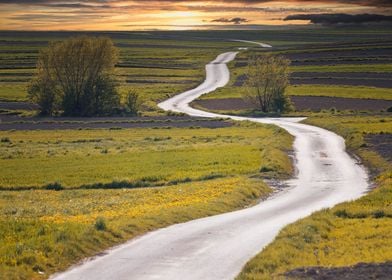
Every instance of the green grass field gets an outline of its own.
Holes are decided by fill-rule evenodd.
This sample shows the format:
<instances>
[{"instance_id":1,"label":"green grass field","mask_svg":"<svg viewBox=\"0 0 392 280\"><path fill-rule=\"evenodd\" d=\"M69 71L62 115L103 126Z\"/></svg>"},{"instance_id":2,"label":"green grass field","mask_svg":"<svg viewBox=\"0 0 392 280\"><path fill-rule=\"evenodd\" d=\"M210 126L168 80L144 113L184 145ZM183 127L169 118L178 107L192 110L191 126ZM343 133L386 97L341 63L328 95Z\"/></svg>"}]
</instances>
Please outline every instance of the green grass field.
<instances>
[{"instance_id":1,"label":"green grass field","mask_svg":"<svg viewBox=\"0 0 392 280\"><path fill-rule=\"evenodd\" d=\"M287 94L293 96L320 96L339 97L352 98L371 99L375 99L392 100L392 89L388 88L362 87L364 86L339 86L317 85L299 85L297 86L291 86L287 88ZM237 98L242 98L242 97L246 90L246 88L242 87L225 87L215 91L212 93L201 96L200 99L214 99Z\"/></svg>"},{"instance_id":2,"label":"green grass field","mask_svg":"<svg viewBox=\"0 0 392 280\"><path fill-rule=\"evenodd\" d=\"M194 183L183 183L175 186L156 188L108 190L29 191L0 191L0 273L3 279L46 279L53 273L63 270L85 257L94 255L109 247L123 242L145 232L172 224L242 208L269 194L270 190L261 180L238 176Z\"/></svg>"},{"instance_id":3,"label":"green grass field","mask_svg":"<svg viewBox=\"0 0 392 280\"><path fill-rule=\"evenodd\" d=\"M331 209L320 211L283 229L272 243L266 249L247 264L237 279L284 279L283 273L289 270L301 267L316 266L333 267L350 266L361 262L376 263L391 260L392 256L392 246L390 233L392 229L392 210L390 204L392 200L392 182L391 163L383 159L381 155L370 149L364 138L368 135L392 133L392 118L384 116L352 116L348 117L342 116L330 117L329 116L311 118L305 122L332 130L342 135L346 139L349 149L359 155L376 176L375 181L377 187L364 197L355 201L341 204Z\"/></svg>"},{"instance_id":4,"label":"green grass field","mask_svg":"<svg viewBox=\"0 0 392 280\"><path fill-rule=\"evenodd\" d=\"M0 101L27 101L27 85L25 84L11 84L7 83L6 85L5 83L0 85Z\"/></svg>"},{"instance_id":5,"label":"green grass field","mask_svg":"<svg viewBox=\"0 0 392 280\"><path fill-rule=\"evenodd\" d=\"M291 160L286 156L293 140L289 134L273 126L242 123L226 128L182 128L102 130L26 131L0 132L0 171L0 274L7 279L44 279L54 272L65 269L85 257L94 255L109 247L151 230L172 224L242 208L250 205L272 192L260 178L287 178L292 172ZM60 182L61 187L53 187L46 184ZM260 169L271 170L260 174Z\"/></svg>"},{"instance_id":6,"label":"green grass field","mask_svg":"<svg viewBox=\"0 0 392 280\"><path fill-rule=\"evenodd\" d=\"M321 66L317 65L313 66L293 66L289 69L293 72L349 72L371 72L381 73L385 72L388 73L392 72L392 64L368 64L370 65L357 64L349 65L351 64L333 65Z\"/></svg>"},{"instance_id":7,"label":"green grass field","mask_svg":"<svg viewBox=\"0 0 392 280\"><path fill-rule=\"evenodd\" d=\"M262 165L266 165L277 173L290 173L290 164L284 153L279 151L283 147L290 148L290 137L285 137L278 143L274 142L276 137L286 133L274 127L259 127L251 124L247 127L243 125L232 128L210 129L181 129L177 128L169 129L96 130L52 131L14 131L1 133L2 142L0 146L1 155L0 164L1 169L0 188L38 188L56 182L67 188L78 188L83 185L98 183L110 183L114 181L128 181L132 183L141 183L161 185L190 180L195 180L214 175L227 176L232 173L239 174L257 173Z\"/></svg>"}]
</instances>

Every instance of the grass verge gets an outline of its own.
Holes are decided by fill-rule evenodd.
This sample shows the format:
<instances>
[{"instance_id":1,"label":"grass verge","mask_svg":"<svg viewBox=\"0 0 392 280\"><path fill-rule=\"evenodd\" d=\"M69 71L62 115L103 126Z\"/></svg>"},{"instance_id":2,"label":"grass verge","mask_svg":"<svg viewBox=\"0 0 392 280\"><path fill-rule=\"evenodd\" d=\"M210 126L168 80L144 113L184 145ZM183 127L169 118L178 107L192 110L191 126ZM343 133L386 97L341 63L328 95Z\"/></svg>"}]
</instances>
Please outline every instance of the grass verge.
<instances>
[{"instance_id":1,"label":"grass verge","mask_svg":"<svg viewBox=\"0 0 392 280\"><path fill-rule=\"evenodd\" d=\"M390 233L392 229L392 210L391 206L392 196L392 173L391 164L385 160L378 154L368 148L363 137L369 134L392 133L392 117L358 116L347 117L339 116L335 117L312 118L307 121L308 123L321 126L341 134L346 140L349 149L359 155L372 169L377 187L367 195L355 201L341 204L331 209L323 210L288 226L281 231L275 240L247 264L237 279L285 279L284 273L295 268L312 266L335 267L350 266L360 262L384 262L392 259L392 245Z\"/></svg>"},{"instance_id":2,"label":"grass verge","mask_svg":"<svg viewBox=\"0 0 392 280\"><path fill-rule=\"evenodd\" d=\"M0 191L0 275L6 279L44 279L54 272L63 270L85 257L94 255L107 248L153 229L202 217L239 209L252 203L268 194L270 190L261 180L251 179L244 177L238 176L195 183L187 183L169 187L137 189L105 190L27 191Z\"/></svg>"}]
</instances>

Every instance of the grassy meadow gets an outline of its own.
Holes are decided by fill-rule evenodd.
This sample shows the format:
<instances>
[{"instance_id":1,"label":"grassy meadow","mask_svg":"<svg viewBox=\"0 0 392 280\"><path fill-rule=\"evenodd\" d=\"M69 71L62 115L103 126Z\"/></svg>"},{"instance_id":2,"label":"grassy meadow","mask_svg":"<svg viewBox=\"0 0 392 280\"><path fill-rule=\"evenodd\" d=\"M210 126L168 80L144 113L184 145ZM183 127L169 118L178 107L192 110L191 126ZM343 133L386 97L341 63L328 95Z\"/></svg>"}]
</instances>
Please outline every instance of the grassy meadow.
<instances>
[{"instance_id":1,"label":"grassy meadow","mask_svg":"<svg viewBox=\"0 0 392 280\"><path fill-rule=\"evenodd\" d=\"M237 209L247 206L270 193L270 189L259 179L251 179L241 176L231 177L193 183L184 183L174 186L155 188L106 190L83 190L49 191L40 190L30 191L4 191L0 192L0 268L0 273L4 279L45 279L55 272L63 270L85 257L94 255L109 247L151 230L173 224Z\"/></svg>"},{"instance_id":2,"label":"grassy meadow","mask_svg":"<svg viewBox=\"0 0 392 280\"><path fill-rule=\"evenodd\" d=\"M366 141L367 137L374 136L384 136L392 133L392 118L388 116L338 116L325 116L309 118L306 122L310 124L320 126L336 132L344 137L350 151L360 156L374 177L375 188L367 195L355 201L341 204L331 209L323 210L284 228L273 242L247 264L237 279L285 279L284 273L295 268L314 266L321 266L331 268L336 267L349 266L359 263L380 263L392 260L392 248L391 237L392 225L391 221L392 215L391 203L392 199L392 169L391 162L385 159L385 154L377 153L372 145Z\"/></svg>"},{"instance_id":3,"label":"grassy meadow","mask_svg":"<svg viewBox=\"0 0 392 280\"><path fill-rule=\"evenodd\" d=\"M94 130L22 131L1 132L0 189L0 274L8 279L44 279L54 272L63 270L85 257L94 255L109 247L151 230L180 222L242 208L256 202L271 192L261 178L284 178L290 176L293 168L287 154L293 139L286 132L275 127L243 122L226 128L211 129L198 127L182 128L144 128L113 130L107 129ZM260 173L261 168L267 172Z\"/></svg>"},{"instance_id":4,"label":"grassy meadow","mask_svg":"<svg viewBox=\"0 0 392 280\"><path fill-rule=\"evenodd\" d=\"M284 153L284 149L290 149L291 139L281 129L250 124L241 124L229 128L209 129L192 127L185 129L176 128L116 130L21 131L13 131L1 132L0 159L1 174L0 179L0 189L39 189L56 182L65 188L94 188L94 184L106 184L125 181L136 186L165 185L180 182L203 180L203 178L228 176L232 174L248 174L257 173L261 166L267 165L273 174L290 174L291 164Z\"/></svg>"}]
</instances>

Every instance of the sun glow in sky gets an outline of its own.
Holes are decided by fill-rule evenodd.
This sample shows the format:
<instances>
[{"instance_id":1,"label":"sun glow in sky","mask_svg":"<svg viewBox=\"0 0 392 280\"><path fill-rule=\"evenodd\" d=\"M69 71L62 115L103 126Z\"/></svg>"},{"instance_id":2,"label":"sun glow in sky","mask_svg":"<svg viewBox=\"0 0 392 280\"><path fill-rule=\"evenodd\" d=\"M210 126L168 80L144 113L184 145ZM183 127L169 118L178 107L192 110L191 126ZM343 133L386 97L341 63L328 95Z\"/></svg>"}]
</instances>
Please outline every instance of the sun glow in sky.
<instances>
[{"instance_id":1,"label":"sun glow in sky","mask_svg":"<svg viewBox=\"0 0 392 280\"><path fill-rule=\"evenodd\" d=\"M309 22L304 20L284 21L285 17L295 14L344 13L354 14L365 13L371 13L392 14L392 5L384 0L363 0L358 1L342 0L326 1L298 0L275 1L267 0L228 0L206 1L192 0L188 1L174 0L136 0L132 1L118 0L74 0L69 1L61 0L0 0L0 29L5 30L141 30L164 29L176 30L187 29L236 28L248 26L294 24L305 24Z\"/></svg>"}]
</instances>

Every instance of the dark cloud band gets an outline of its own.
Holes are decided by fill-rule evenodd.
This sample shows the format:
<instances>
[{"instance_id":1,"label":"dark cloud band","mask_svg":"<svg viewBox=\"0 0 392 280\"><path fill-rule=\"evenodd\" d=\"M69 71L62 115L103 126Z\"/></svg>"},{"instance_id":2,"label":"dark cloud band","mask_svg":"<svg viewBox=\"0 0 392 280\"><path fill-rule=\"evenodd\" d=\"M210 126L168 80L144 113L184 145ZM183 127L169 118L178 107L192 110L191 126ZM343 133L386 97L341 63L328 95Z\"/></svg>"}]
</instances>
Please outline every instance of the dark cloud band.
<instances>
[{"instance_id":1,"label":"dark cloud band","mask_svg":"<svg viewBox=\"0 0 392 280\"><path fill-rule=\"evenodd\" d=\"M249 22L248 21L246 18L235 17L237 18L221 18L212 20L211 22L220 23L238 24Z\"/></svg>"},{"instance_id":2,"label":"dark cloud band","mask_svg":"<svg viewBox=\"0 0 392 280\"><path fill-rule=\"evenodd\" d=\"M376 23L392 23L392 16L381 15L375 14L359 14L355 15L345 14L297 14L293 15L290 15L283 19L287 21L292 20L308 20L312 23L317 24L327 25L348 24Z\"/></svg>"}]
</instances>

